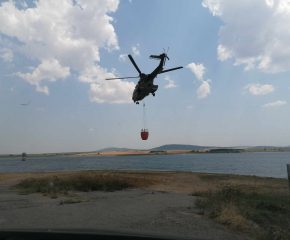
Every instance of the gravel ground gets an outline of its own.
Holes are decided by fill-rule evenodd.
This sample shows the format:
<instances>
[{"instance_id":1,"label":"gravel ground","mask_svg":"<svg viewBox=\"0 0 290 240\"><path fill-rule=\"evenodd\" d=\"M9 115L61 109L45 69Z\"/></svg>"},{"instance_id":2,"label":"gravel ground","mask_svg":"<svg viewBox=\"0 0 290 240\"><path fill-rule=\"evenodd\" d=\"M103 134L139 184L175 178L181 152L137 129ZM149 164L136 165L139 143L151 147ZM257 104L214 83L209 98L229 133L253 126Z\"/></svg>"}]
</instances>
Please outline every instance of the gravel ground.
<instances>
[{"instance_id":1,"label":"gravel ground","mask_svg":"<svg viewBox=\"0 0 290 240\"><path fill-rule=\"evenodd\" d=\"M184 193L168 193L164 192L140 189L135 189L112 192L101 192L75 193L79 196L69 197L60 196L56 199L52 199L41 194L19 195L10 191L4 186L0 186L0 229L7 228L101 228L138 230L158 233L175 234L186 236L190 236L199 237L207 239L233 239L239 240L244 238L227 232L224 228L218 226L208 219L198 214L198 210L194 208L194 202L196 198ZM59 204L69 199L79 199L83 202L71 204Z\"/></svg>"}]
</instances>

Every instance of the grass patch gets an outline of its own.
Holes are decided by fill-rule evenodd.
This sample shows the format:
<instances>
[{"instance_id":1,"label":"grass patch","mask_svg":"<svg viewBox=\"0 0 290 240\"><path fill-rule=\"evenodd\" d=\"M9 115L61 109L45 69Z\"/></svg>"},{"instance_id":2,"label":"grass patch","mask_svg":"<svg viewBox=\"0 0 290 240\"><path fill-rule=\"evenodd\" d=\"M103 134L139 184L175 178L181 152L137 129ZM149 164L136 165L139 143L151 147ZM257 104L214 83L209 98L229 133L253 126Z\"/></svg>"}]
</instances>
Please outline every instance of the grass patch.
<instances>
[{"instance_id":1,"label":"grass patch","mask_svg":"<svg viewBox=\"0 0 290 240\"><path fill-rule=\"evenodd\" d=\"M235 177L240 177L238 176L231 175L225 174L210 174L205 173L201 174L198 174L198 177L203 180L207 181L220 180L226 180L233 179Z\"/></svg>"},{"instance_id":2,"label":"grass patch","mask_svg":"<svg viewBox=\"0 0 290 240\"><path fill-rule=\"evenodd\" d=\"M254 176L232 175L226 174L217 174L201 173L197 173L198 179L202 180L204 188L198 188L194 191L205 191L209 189L214 190L220 190L226 186L231 186L235 188L241 189L248 194L253 192L263 194L270 194L270 195L274 194L283 195L288 194L289 188L287 179L279 179L262 177Z\"/></svg>"},{"instance_id":3,"label":"grass patch","mask_svg":"<svg viewBox=\"0 0 290 240\"><path fill-rule=\"evenodd\" d=\"M219 190L213 191L196 192L195 195L202 196L197 199L196 204L198 208L202 209L204 213L217 222L226 225L231 229L245 234L250 237L257 239L290 239L290 203L288 195L269 194L252 192L251 193L242 191L240 188L226 186Z\"/></svg>"},{"instance_id":4,"label":"grass patch","mask_svg":"<svg viewBox=\"0 0 290 240\"><path fill-rule=\"evenodd\" d=\"M56 176L45 178L30 178L22 180L21 182L12 187L16 189L22 194L37 193L41 193L48 196L56 196L60 193L68 196L68 191L80 191L84 192L93 191L115 191L124 189L144 186L150 184L150 181L145 179L136 178L120 176L112 174L101 174L90 172L85 172L87 173L76 174L60 177Z\"/></svg>"}]
</instances>

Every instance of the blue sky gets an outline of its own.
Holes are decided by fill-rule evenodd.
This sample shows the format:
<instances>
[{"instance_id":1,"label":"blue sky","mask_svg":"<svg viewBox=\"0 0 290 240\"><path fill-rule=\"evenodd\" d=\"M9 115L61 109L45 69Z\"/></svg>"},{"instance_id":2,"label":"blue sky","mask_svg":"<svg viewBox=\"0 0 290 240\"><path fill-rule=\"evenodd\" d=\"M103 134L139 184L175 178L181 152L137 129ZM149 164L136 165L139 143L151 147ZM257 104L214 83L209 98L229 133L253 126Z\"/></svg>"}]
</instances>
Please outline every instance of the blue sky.
<instances>
[{"instance_id":1,"label":"blue sky","mask_svg":"<svg viewBox=\"0 0 290 240\"><path fill-rule=\"evenodd\" d=\"M31 1L0 2L0 110L0 154L26 152L30 153L80 151L91 151L113 146L144 149L172 143L217 146L289 145L289 135L290 51L289 46L290 34L289 3L283 0L274 2L269 0L241 1L235 5L229 0L215 1L211 0L197 1L185 0L133 1L83 1L54 2L38 1L36 5ZM154 83L160 85L155 97L149 96L145 99L150 138L146 142L139 139L142 122L142 105L133 104L131 97L136 80L104 81L106 77L116 77L137 76L138 74L128 59L119 56L131 53L142 72L149 73L157 66L158 61L149 59L149 55L162 53L169 46L169 60L164 68L183 66L183 69L158 76ZM28 106L20 105L31 100Z\"/></svg>"}]
</instances>

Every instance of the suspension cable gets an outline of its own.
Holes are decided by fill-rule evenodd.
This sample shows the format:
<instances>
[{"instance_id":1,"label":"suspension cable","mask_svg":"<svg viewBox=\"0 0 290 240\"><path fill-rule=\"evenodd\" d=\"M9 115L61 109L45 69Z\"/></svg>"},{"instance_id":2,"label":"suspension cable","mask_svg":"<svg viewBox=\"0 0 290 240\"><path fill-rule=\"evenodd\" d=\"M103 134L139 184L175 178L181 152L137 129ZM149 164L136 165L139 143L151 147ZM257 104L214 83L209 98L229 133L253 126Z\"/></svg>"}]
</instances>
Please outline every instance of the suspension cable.
<instances>
[{"instance_id":1,"label":"suspension cable","mask_svg":"<svg viewBox=\"0 0 290 240\"><path fill-rule=\"evenodd\" d=\"M146 114L145 102L143 99L143 116L142 129L145 130L146 129L148 131L147 119Z\"/></svg>"}]
</instances>

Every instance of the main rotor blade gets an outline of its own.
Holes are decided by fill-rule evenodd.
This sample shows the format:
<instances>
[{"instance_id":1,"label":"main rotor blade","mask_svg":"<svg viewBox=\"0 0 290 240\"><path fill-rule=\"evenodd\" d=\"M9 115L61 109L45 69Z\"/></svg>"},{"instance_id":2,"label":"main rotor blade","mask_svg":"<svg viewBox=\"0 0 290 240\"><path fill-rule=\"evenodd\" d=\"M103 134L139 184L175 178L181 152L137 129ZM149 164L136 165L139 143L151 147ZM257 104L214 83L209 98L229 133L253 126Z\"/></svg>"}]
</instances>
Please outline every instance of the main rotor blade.
<instances>
[{"instance_id":1,"label":"main rotor blade","mask_svg":"<svg viewBox=\"0 0 290 240\"><path fill-rule=\"evenodd\" d=\"M135 78L139 78L139 76L137 77L130 77L116 78L109 78L104 80L111 80L122 79Z\"/></svg>"},{"instance_id":2,"label":"main rotor blade","mask_svg":"<svg viewBox=\"0 0 290 240\"><path fill-rule=\"evenodd\" d=\"M141 72L134 60L132 56L130 55L128 55L129 58L136 69L139 73L141 76Z\"/></svg>"},{"instance_id":3,"label":"main rotor blade","mask_svg":"<svg viewBox=\"0 0 290 240\"><path fill-rule=\"evenodd\" d=\"M174 68L161 71L159 74L171 71L177 70L182 68L184 67L176 67L178 68Z\"/></svg>"}]
</instances>

